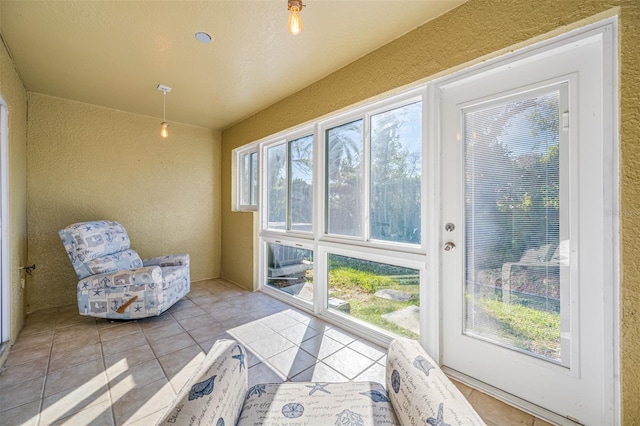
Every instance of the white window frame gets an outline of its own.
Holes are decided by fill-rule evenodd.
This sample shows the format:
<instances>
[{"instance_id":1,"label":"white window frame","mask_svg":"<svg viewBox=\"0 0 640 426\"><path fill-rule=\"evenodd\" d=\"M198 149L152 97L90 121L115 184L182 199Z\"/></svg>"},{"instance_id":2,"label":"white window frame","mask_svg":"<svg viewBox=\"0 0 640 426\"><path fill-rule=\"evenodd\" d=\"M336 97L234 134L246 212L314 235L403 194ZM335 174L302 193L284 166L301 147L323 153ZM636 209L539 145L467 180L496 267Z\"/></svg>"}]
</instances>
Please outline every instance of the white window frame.
<instances>
[{"instance_id":1,"label":"white window frame","mask_svg":"<svg viewBox=\"0 0 640 426\"><path fill-rule=\"evenodd\" d=\"M259 235L262 236L278 238L291 238L314 239L318 214L317 208L313 208L312 227L312 231L305 231L289 229L291 224L290 211L290 190L289 181L290 177L289 150L289 143L298 139L310 136L313 138L313 180L312 184L313 188L312 199L314 203L316 199L317 183L317 176L316 172L317 164L317 149L318 139L315 127L305 126L290 131L282 132L277 136L266 139L258 143L260 152L259 171L261 178L262 185L259 184L262 203L260 205L260 228ZM268 227L268 210L261 207L266 207L268 202L266 193L267 189L267 164L268 158L267 151L270 148L281 144L285 145L287 184L285 215L285 229L274 229Z\"/></svg>"},{"instance_id":2,"label":"white window frame","mask_svg":"<svg viewBox=\"0 0 640 426\"><path fill-rule=\"evenodd\" d=\"M232 175L232 211L258 211L260 196L260 158L258 144L250 144L237 149L233 150L232 155L232 164L233 168ZM249 199L255 199L255 203L245 203L243 197L243 192L245 184L245 167L244 160L245 156L254 154L257 156L256 186L252 188L251 181L252 172L251 167L251 161L249 164L249 188L250 190Z\"/></svg>"},{"instance_id":3,"label":"white window frame","mask_svg":"<svg viewBox=\"0 0 640 426\"><path fill-rule=\"evenodd\" d=\"M427 166L426 139L427 130L426 126L427 100L426 86L421 86L377 101L356 109L332 116L318 122L318 161L322 160L317 169L318 175L318 195L316 199L318 211L322 213L322 217L318 224L318 233L316 237L320 241L330 243L338 243L410 253L426 253L428 231L427 226L428 219L427 204L428 170ZM420 244L415 244L371 239L370 217L371 161L370 121L372 116L411 104L417 102L422 102L422 124L421 219L421 235ZM326 130L359 120L363 120L362 201L361 223L362 227L362 236L350 236L328 233L328 220L327 183L326 150L327 146L326 135Z\"/></svg>"}]
</instances>

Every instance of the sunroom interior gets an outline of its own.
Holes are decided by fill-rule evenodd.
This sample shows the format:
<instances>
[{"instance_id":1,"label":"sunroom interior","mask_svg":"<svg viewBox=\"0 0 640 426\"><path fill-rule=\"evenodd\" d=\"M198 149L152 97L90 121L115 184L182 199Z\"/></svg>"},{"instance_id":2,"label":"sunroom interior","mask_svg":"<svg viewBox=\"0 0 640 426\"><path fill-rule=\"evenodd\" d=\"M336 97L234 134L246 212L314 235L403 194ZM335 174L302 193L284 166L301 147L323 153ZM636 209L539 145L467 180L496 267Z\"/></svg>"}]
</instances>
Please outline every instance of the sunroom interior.
<instances>
[{"instance_id":1,"label":"sunroom interior","mask_svg":"<svg viewBox=\"0 0 640 426\"><path fill-rule=\"evenodd\" d=\"M0 92L2 140L2 340L0 384L17 395L16 369L39 396L18 400L0 391L0 416L20 424L147 424L155 419L218 336L256 342L260 331L298 357L282 371L269 353L255 355L249 365L265 380L352 380L360 376L370 379L382 369L384 348L395 335L418 340L438 361L489 424L636 424L640 413L640 274L635 249L640 243L640 207L637 146L640 142L640 7L635 1L515 1L472 0L431 2L309 2L301 13L305 27L297 37L286 32L287 2L189 2L166 3L0 2ZM89 331L77 313L75 275L57 233L69 224L102 219L121 221L143 259L177 252L191 254L191 295L154 321L130 324L91 322ZM56 342L68 345L60 354L85 353L80 341L95 333L103 381L94 389L80 383L56 386ZM593 67L606 70L592 78L604 93L596 128L576 111L587 96L581 76ZM352 49L337 50L343 40L313 52L318 37L360 11L363 16L354 20ZM466 210L471 199L486 189L467 181L492 172L501 180L491 188L494 211ZM44 363L42 378L10 357L25 350L21 337L43 350L31 361ZM134 371L148 351L156 369L129 389L122 371ZM524 337L515 324L500 320L507 306L512 319L517 309L537 338ZM363 355L358 371L351 371L334 355L341 350ZM326 357L306 351L321 335L337 345ZM168 338L187 360L164 365L172 352L154 345ZM96 399L82 404L68 403L72 390L93 389ZM535 135L526 153L515 128L526 121ZM501 119L503 151L497 151L489 128ZM581 394L560 404L548 403L560 388ZM110 344L131 355L128 367L117 366ZM389 15L389 23L379 22L381 12L404 7L415 11ZM464 152L451 148L461 132L470 141ZM211 44L200 44L193 36L198 30L212 33ZM234 77L215 86L206 82L212 73ZM512 361L521 378L493 367ZM593 400L598 420L579 416ZM184 31L187 48L164 35ZM539 385L517 383L549 370ZM546 183L536 194L529 184L542 175ZM477 356L489 365L474 369L466 363ZM340 15L338 22L315 20L316 6L324 18ZM592 381L587 371L595 364L604 372ZM169 138L160 137L161 121L169 121ZM323 368L327 376L312 376L309 365ZM155 90L158 83L174 87L168 94ZM145 68L127 66L138 54ZM594 307L596 314L582 318L579 310ZM539 59L540 72L522 70ZM596 347L601 356L592 361L587 349ZM535 217L536 198L546 213ZM372 22L384 27L376 39ZM125 346L142 337L146 345ZM127 391L137 404L125 405ZM159 328L181 331L163 336ZM286 338L303 330L298 342ZM488 259L482 252L503 253ZM216 50L216 42L233 48Z\"/></svg>"}]
</instances>

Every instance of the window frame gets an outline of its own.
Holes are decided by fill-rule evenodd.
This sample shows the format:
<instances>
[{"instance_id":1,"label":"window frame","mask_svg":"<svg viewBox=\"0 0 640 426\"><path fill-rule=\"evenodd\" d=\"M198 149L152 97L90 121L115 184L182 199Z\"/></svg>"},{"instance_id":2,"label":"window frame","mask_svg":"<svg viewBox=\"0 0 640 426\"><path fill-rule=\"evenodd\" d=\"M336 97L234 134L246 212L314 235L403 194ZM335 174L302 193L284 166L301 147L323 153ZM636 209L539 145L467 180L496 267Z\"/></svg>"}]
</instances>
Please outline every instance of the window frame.
<instances>
[{"instance_id":1,"label":"window frame","mask_svg":"<svg viewBox=\"0 0 640 426\"><path fill-rule=\"evenodd\" d=\"M427 113L428 105L427 85L421 85L416 88L378 100L348 111L330 116L325 119L318 121L318 151L317 160L322 159L323 163L317 167L318 176L318 186L317 210L322 212L322 218L318 223L319 233L317 237L320 242L351 244L350 245L410 253L426 253L429 228L427 226L428 221L427 200L430 181L427 164L429 149L427 143L428 128ZM421 118L422 122L421 137L421 174L420 203L421 215L420 219L421 229L420 244L416 244L375 239L371 239L370 216L371 182L371 117L412 104L417 102L422 102ZM362 236L352 236L328 233L328 200L327 196L328 176L326 161L327 149L326 131L339 126L360 120L363 120L362 183L362 209L361 214Z\"/></svg>"},{"instance_id":2,"label":"window frame","mask_svg":"<svg viewBox=\"0 0 640 426\"><path fill-rule=\"evenodd\" d=\"M316 226L317 208L312 208L312 214L311 231L291 230L291 214L290 209L291 187L290 183L291 175L290 148L290 143L299 139L306 137L312 137L313 172L312 173L312 201L314 204L316 200L317 180L316 166L317 158L317 149L318 139L315 127L305 126L290 131L286 131L265 139L257 143L261 154L259 164L259 174L262 178L263 184L260 189L261 200L264 200L260 204L260 227L259 234L261 237L266 236L271 236L275 238L282 238L285 234L295 238L314 239ZM267 176L268 149L281 144L285 144L285 168L287 187L285 193L285 224L284 229L279 229L269 228L268 223L268 200L266 194L268 181Z\"/></svg>"},{"instance_id":3,"label":"window frame","mask_svg":"<svg viewBox=\"0 0 640 426\"><path fill-rule=\"evenodd\" d=\"M256 212L259 210L260 198L260 163L259 146L256 142L236 149L232 153L233 163L234 169L232 175L232 199L233 203L232 207L232 211L249 211ZM246 181L246 168L244 162L246 155L250 158L252 154L256 154L256 166L255 185L252 185L253 170L251 161L249 161L248 181L249 189L249 201L255 200L255 202L245 203L243 198Z\"/></svg>"}]
</instances>

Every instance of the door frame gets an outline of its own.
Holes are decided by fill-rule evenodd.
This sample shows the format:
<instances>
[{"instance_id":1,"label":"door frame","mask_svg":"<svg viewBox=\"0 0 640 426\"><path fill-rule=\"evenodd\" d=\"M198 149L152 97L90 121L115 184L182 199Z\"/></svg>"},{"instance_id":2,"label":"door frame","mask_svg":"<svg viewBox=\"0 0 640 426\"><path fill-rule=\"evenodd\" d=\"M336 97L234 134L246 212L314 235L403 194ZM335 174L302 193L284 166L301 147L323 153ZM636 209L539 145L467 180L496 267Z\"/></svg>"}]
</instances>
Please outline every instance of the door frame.
<instances>
[{"instance_id":1,"label":"door frame","mask_svg":"<svg viewBox=\"0 0 640 426\"><path fill-rule=\"evenodd\" d=\"M604 194L605 218L605 241L610 241L604 251L608 257L603 260L605 276L611 284L604 287L605 304L603 312L608 329L613 330L613 334L605 347L610 347L612 351L606 351L603 367L606 371L606 381L613 384L613 395L606 395L613 399L614 423L619 423L621 414L619 370L620 348L620 320L619 316L620 256L619 218L617 212L619 204L619 177L618 76L617 15L597 22L462 70L432 82L428 87L427 107L428 113L428 145L425 151L435 159L430 175L435 177L430 181L429 192L436 195L429 200L437 203L430 225L430 235L436 236L430 248L435 257L432 262L434 277L438 277L437 290L439 301L436 311L440 321L437 340L439 344L437 348L428 345L427 349L439 362L447 374L458 380L534 415L561 424L575 424L568 419L506 392L447 367L443 362L443 288L444 282L443 247L448 239L447 233L443 231L441 197L445 168L442 162L442 113L440 109L439 88L449 86L499 69L510 63L528 59L561 46L567 46L573 42L600 35L603 40L603 103L604 173L604 186L613 190Z\"/></svg>"},{"instance_id":2,"label":"door frame","mask_svg":"<svg viewBox=\"0 0 640 426\"><path fill-rule=\"evenodd\" d=\"M9 192L8 179L8 107L1 95L0 97L0 319L1 323L0 332L0 344L9 341L11 337L10 316L10 289L9 285L10 281L9 268L9 246L8 241L9 233L8 196Z\"/></svg>"}]
</instances>

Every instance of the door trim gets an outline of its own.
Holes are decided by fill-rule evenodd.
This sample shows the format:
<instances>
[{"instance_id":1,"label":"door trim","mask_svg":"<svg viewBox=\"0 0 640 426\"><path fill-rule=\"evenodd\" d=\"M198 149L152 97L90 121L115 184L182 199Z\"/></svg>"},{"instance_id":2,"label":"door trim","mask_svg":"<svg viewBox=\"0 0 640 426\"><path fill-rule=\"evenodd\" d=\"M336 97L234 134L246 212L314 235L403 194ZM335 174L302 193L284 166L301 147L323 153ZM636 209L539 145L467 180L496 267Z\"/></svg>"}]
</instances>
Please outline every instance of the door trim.
<instances>
[{"instance_id":1,"label":"door trim","mask_svg":"<svg viewBox=\"0 0 640 426\"><path fill-rule=\"evenodd\" d=\"M1 318L0 343L8 342L11 337L10 319L9 256L9 246L8 241L9 233L8 196L9 192L8 177L8 108L4 100L0 95L0 231L1 235L0 252L0 299L1 305L0 310Z\"/></svg>"}]
</instances>

